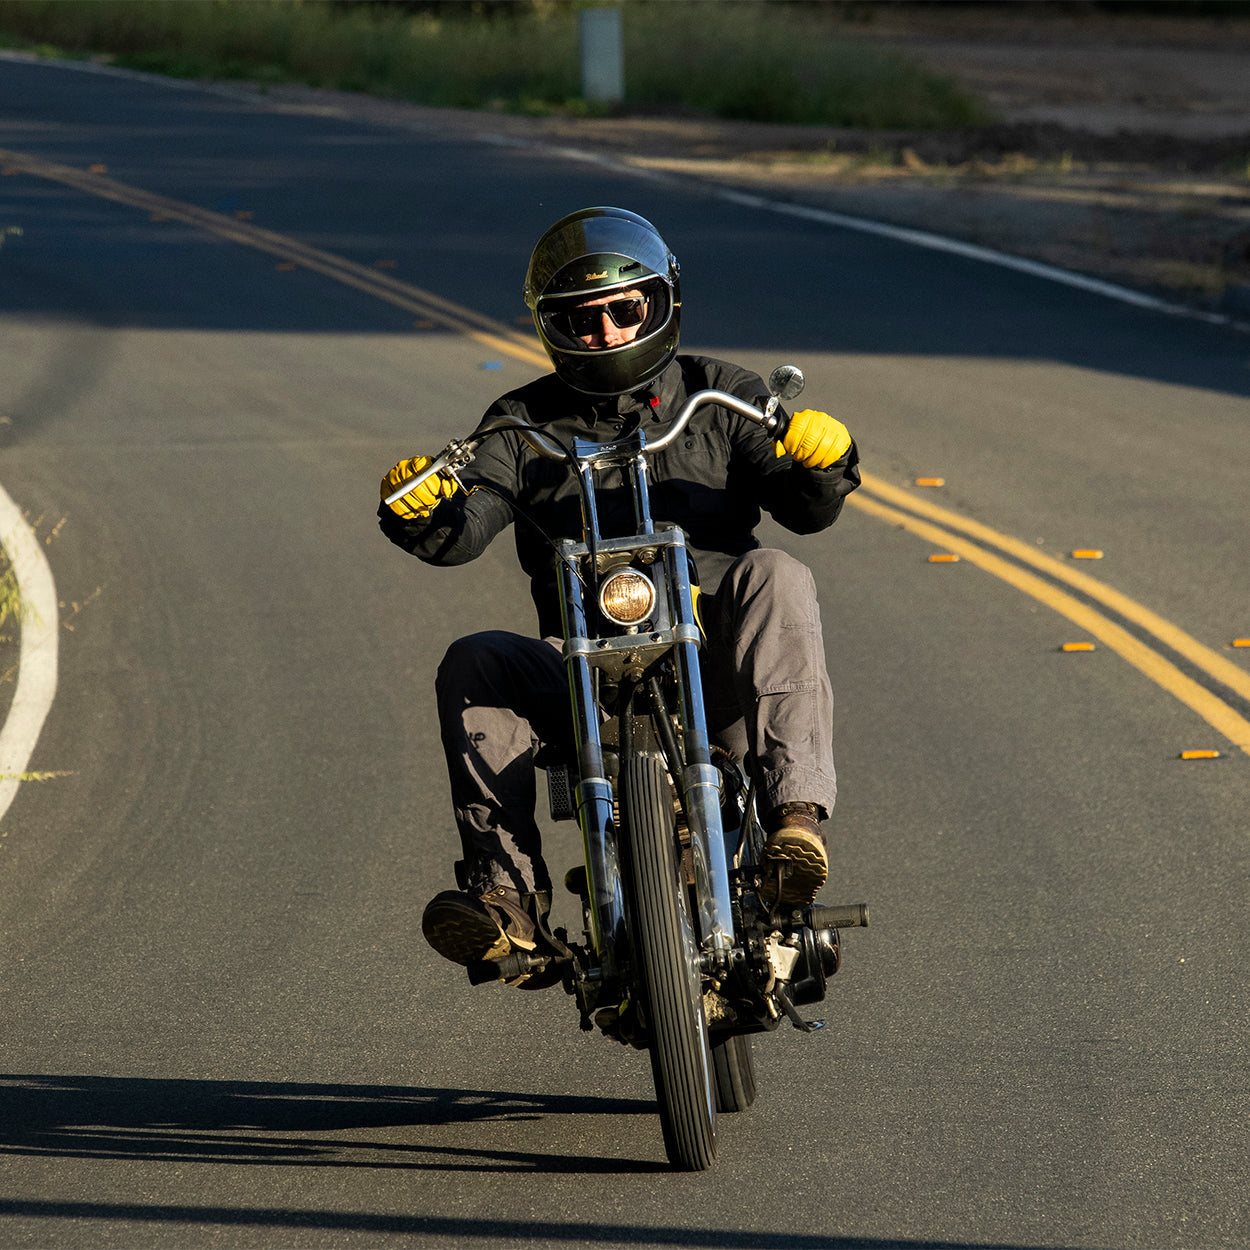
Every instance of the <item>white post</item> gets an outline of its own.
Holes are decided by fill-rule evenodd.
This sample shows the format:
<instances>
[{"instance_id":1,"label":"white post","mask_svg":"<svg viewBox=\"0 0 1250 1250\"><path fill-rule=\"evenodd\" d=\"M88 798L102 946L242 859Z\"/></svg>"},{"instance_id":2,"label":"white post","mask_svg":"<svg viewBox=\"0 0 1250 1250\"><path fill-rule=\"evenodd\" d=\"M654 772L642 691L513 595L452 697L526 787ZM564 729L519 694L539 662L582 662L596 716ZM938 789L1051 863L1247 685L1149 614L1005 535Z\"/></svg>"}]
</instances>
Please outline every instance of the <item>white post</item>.
<instances>
[{"instance_id":1,"label":"white post","mask_svg":"<svg viewBox=\"0 0 1250 1250\"><path fill-rule=\"evenodd\" d=\"M582 93L585 99L599 103L618 104L624 100L624 67L621 8L587 8L580 13L580 54Z\"/></svg>"}]
</instances>

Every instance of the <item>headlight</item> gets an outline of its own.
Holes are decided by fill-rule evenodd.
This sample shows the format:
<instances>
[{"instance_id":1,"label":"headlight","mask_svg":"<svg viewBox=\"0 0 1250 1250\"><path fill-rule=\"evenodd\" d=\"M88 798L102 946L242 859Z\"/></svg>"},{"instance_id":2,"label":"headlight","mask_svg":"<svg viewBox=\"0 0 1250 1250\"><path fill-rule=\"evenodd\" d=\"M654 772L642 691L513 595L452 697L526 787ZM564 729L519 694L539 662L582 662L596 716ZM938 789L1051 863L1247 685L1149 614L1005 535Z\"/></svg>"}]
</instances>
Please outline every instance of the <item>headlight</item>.
<instances>
[{"instance_id":1,"label":"headlight","mask_svg":"<svg viewBox=\"0 0 1250 1250\"><path fill-rule=\"evenodd\" d=\"M605 580L600 589L599 602L602 612L609 619L620 626L634 626L651 616L656 600L655 586L647 576L633 568L625 568L614 573Z\"/></svg>"}]
</instances>

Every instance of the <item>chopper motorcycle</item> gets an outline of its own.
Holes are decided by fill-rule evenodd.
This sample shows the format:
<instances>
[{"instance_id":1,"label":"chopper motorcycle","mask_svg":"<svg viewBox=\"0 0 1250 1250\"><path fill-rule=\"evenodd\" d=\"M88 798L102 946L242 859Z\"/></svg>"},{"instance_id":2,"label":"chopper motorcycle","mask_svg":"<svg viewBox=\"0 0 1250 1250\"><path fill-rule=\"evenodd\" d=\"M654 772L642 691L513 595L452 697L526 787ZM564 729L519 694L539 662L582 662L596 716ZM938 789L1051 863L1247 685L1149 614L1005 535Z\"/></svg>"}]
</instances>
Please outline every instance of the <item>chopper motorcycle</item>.
<instances>
[{"instance_id":1,"label":"chopper motorcycle","mask_svg":"<svg viewBox=\"0 0 1250 1250\"><path fill-rule=\"evenodd\" d=\"M539 456L566 463L579 485L583 537L553 541L564 631L563 653L573 716L573 758L546 764L552 818L578 820L585 861L565 877L582 904L581 940L552 925L533 895L526 900L540 935L537 948L469 966L472 983L557 974L580 1010L581 1026L649 1052L667 1158L679 1170L705 1170L716 1157L717 1113L745 1110L756 1098L751 1036L787 1022L808 1033L822 1026L801 1017L798 1007L822 1001L841 960L839 929L868 925L868 906L777 905L785 864L761 864L765 835L758 819L750 765L709 745L700 675L700 632L685 536L679 527L652 520L646 456L676 440L699 407L715 403L760 424L779 440L788 421L778 404L801 393L804 378L796 367L780 366L767 380L771 397L764 409L725 391L707 390L692 394L666 432L650 442L641 430L614 442L560 441L511 415L489 417L465 440L456 440L385 500L391 503L440 470L455 476L487 438L506 430L517 432ZM633 524L623 536L602 534L596 498L603 473L619 472L632 502Z\"/></svg>"}]
</instances>

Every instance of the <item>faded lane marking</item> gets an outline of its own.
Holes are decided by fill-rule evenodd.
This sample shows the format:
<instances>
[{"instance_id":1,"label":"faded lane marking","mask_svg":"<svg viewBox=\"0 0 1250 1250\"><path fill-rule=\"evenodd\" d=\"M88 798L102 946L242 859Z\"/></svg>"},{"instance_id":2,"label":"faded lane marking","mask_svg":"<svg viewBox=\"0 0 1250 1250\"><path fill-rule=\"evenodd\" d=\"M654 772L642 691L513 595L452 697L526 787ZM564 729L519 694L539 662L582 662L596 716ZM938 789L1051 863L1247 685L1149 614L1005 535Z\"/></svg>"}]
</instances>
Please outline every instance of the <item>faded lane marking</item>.
<instances>
[{"instance_id":1,"label":"faded lane marking","mask_svg":"<svg viewBox=\"0 0 1250 1250\"><path fill-rule=\"evenodd\" d=\"M25 173L69 186L85 193L140 209L156 216L196 227L229 241L260 250L354 288L524 362L548 369L550 360L525 336L497 321L381 272L238 219L132 187L100 174L69 167L26 154L0 149L0 164L9 171Z\"/></svg>"}]
</instances>

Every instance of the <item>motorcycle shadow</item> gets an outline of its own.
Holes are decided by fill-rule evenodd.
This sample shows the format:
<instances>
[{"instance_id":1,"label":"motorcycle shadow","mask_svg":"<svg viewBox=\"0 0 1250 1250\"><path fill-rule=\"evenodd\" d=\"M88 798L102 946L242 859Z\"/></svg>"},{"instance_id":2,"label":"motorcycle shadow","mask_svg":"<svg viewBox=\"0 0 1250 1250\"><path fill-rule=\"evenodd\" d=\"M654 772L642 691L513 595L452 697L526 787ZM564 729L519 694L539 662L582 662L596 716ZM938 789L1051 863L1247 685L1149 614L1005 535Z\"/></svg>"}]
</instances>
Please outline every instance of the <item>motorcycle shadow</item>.
<instances>
[{"instance_id":1,"label":"motorcycle shadow","mask_svg":"<svg viewBox=\"0 0 1250 1250\"><path fill-rule=\"evenodd\" d=\"M45 1075L0 1075L0 1154L72 1158L356 1168L573 1174L639 1173L668 1170L660 1161L543 1153L456 1144L456 1126L519 1124L555 1116L655 1116L655 1104L649 1100L443 1088ZM437 1134L406 1131L448 1129L446 1140L428 1140Z\"/></svg>"}]
</instances>

